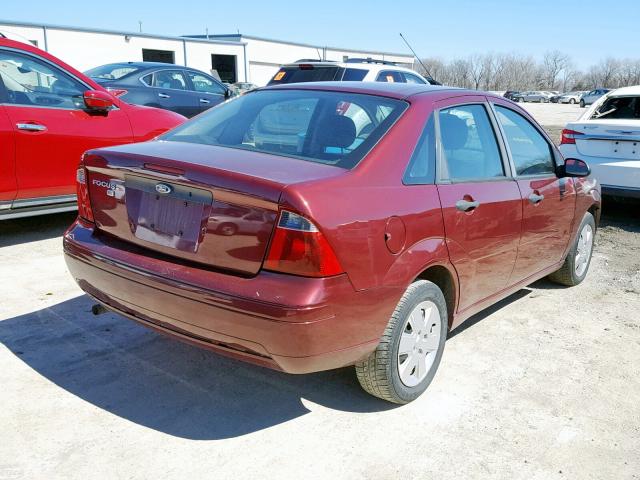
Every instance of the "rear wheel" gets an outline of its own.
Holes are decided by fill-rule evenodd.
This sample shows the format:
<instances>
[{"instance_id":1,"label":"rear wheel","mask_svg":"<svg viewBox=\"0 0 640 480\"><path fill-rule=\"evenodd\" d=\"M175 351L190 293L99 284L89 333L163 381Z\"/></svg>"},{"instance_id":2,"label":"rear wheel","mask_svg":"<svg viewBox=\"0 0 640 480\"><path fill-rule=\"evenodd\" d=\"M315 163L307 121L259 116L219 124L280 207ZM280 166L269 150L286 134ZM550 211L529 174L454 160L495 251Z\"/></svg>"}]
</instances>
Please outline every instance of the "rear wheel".
<instances>
[{"instance_id":1,"label":"rear wheel","mask_svg":"<svg viewBox=\"0 0 640 480\"><path fill-rule=\"evenodd\" d=\"M584 100L580 100L580 106L581 108L585 108L586 105Z\"/></svg>"},{"instance_id":2,"label":"rear wheel","mask_svg":"<svg viewBox=\"0 0 640 480\"><path fill-rule=\"evenodd\" d=\"M572 97L569 101L570 104L575 104L576 102L577 101L573 98Z\"/></svg>"},{"instance_id":3,"label":"rear wheel","mask_svg":"<svg viewBox=\"0 0 640 480\"><path fill-rule=\"evenodd\" d=\"M578 233L577 237L568 254L562 267L557 271L549 275L549 279L557 283L567 286L575 286L582 282L586 276L590 265L594 242L594 237L596 229L594 217L588 211L583 218Z\"/></svg>"},{"instance_id":4,"label":"rear wheel","mask_svg":"<svg viewBox=\"0 0 640 480\"><path fill-rule=\"evenodd\" d=\"M404 404L415 399L426 390L435 375L441 359L448 330L446 303L441 290L432 282L421 280L410 285L404 294L391 317L378 346L368 357L355 365L357 377L364 390L375 396L393 403Z\"/></svg>"}]
</instances>

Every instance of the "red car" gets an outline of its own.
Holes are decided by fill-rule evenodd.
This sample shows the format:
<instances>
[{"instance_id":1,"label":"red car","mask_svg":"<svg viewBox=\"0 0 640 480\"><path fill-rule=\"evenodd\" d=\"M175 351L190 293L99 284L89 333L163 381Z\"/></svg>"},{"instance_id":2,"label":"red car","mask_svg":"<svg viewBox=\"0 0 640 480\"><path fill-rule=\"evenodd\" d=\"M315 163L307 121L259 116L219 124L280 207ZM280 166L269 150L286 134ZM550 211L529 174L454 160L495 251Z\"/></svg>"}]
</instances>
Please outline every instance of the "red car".
<instances>
[{"instance_id":1,"label":"red car","mask_svg":"<svg viewBox=\"0 0 640 480\"><path fill-rule=\"evenodd\" d=\"M115 98L92 80L44 51L23 43L0 38L0 220L18 217L72 210L76 208L76 171L82 154L86 149L148 140L183 122L185 118L173 112L131 105Z\"/></svg>"},{"instance_id":2,"label":"red car","mask_svg":"<svg viewBox=\"0 0 640 480\"><path fill-rule=\"evenodd\" d=\"M483 93L434 86L348 82L291 85L257 90L215 108L151 142L89 151L79 171L79 217L63 238L68 268L82 289L107 308L169 335L237 358L296 374L354 365L361 384L369 393L396 403L410 402L426 389L438 367L448 332L477 312L544 276L566 285L579 284L587 274L600 207L600 191L584 161L563 158L545 133L526 112L509 100ZM235 228L220 230L221 223L233 224Z\"/></svg>"}]
</instances>

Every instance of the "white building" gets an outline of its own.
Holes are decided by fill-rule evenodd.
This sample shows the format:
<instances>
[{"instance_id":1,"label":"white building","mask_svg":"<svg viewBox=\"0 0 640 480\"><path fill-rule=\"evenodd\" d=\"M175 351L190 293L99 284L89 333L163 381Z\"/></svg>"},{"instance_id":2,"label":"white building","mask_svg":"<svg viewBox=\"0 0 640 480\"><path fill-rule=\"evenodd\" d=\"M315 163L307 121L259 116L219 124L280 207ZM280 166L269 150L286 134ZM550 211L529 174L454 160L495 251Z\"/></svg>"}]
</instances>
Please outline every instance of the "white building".
<instances>
[{"instance_id":1,"label":"white building","mask_svg":"<svg viewBox=\"0 0 640 480\"><path fill-rule=\"evenodd\" d=\"M79 70L84 71L103 64L126 61L159 61L192 67L207 72L216 71L223 81L230 83L245 81L264 86L275 73L280 65L304 58L342 61L346 58L362 57L387 60L405 64L412 64L413 56L403 54L347 49L288 42L238 34L234 35L195 35L180 37L166 36L132 32L125 32L0 20L0 33L10 38L28 40Z\"/></svg>"}]
</instances>

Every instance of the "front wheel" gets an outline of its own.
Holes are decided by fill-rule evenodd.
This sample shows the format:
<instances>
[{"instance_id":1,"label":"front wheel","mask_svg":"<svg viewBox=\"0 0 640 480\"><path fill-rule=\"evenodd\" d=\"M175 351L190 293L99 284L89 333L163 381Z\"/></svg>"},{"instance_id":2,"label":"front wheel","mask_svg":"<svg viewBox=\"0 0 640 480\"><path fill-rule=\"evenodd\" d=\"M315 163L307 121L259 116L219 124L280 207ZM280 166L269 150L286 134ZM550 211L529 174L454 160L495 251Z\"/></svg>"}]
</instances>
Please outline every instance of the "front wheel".
<instances>
[{"instance_id":1,"label":"front wheel","mask_svg":"<svg viewBox=\"0 0 640 480\"><path fill-rule=\"evenodd\" d=\"M549 275L549 279L556 283L568 286L574 286L580 284L586 276L590 265L594 242L594 237L596 229L594 217L591 213L587 212L583 218L579 228L577 237L568 253L564 263L559 270Z\"/></svg>"},{"instance_id":2,"label":"front wheel","mask_svg":"<svg viewBox=\"0 0 640 480\"><path fill-rule=\"evenodd\" d=\"M426 390L435 375L442 356L448 329L446 301L440 289L434 283L424 280L419 280L410 285L399 302L389 322L375 351L366 358L355 365L357 377L363 389L372 395L393 403L402 404L411 402Z\"/></svg>"},{"instance_id":3,"label":"front wheel","mask_svg":"<svg viewBox=\"0 0 640 480\"><path fill-rule=\"evenodd\" d=\"M570 104L575 104L576 102L577 101L573 98L572 97L569 101Z\"/></svg>"},{"instance_id":4,"label":"front wheel","mask_svg":"<svg viewBox=\"0 0 640 480\"><path fill-rule=\"evenodd\" d=\"M581 108L585 108L586 105L584 100L580 100L580 106Z\"/></svg>"}]
</instances>

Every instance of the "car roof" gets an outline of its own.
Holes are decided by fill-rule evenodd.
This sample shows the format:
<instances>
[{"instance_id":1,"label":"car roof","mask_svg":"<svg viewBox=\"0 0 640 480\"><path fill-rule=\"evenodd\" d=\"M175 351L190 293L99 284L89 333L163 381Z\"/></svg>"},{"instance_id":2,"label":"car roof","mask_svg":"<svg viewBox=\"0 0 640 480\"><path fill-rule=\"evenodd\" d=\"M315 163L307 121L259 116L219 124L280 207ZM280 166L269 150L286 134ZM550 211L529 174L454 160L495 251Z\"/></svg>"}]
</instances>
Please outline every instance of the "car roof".
<instances>
[{"instance_id":1,"label":"car roof","mask_svg":"<svg viewBox=\"0 0 640 480\"><path fill-rule=\"evenodd\" d=\"M261 88L257 90L280 90L284 89L334 91L338 91L382 96L399 99L405 99L416 94L429 93L439 93L448 90L457 94L466 94L477 95L486 93L473 90L466 90L453 87L431 85L425 84L418 84L378 82L354 82L314 82L294 83L275 85Z\"/></svg>"},{"instance_id":2,"label":"car roof","mask_svg":"<svg viewBox=\"0 0 640 480\"><path fill-rule=\"evenodd\" d=\"M192 68L179 65L161 62L149 62L141 61L143 62L129 61L125 61L121 62L114 62L107 64L101 66L116 65L129 65L141 68L141 69L148 68L156 68L163 67L161 68L180 69L189 69L196 70Z\"/></svg>"},{"instance_id":3,"label":"car roof","mask_svg":"<svg viewBox=\"0 0 640 480\"><path fill-rule=\"evenodd\" d=\"M632 86L624 87L611 91L609 96L631 96L635 95L640 96L640 85L635 85L637 86Z\"/></svg>"}]
</instances>

